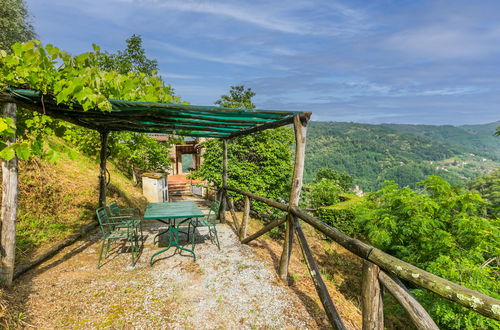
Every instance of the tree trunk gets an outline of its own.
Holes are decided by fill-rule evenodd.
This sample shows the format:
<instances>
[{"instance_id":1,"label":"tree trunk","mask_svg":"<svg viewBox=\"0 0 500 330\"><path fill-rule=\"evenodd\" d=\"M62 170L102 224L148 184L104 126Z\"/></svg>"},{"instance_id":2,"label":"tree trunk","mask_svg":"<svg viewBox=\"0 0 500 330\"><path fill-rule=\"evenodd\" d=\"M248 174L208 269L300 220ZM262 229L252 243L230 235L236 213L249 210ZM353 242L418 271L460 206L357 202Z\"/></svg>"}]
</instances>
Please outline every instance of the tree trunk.
<instances>
[{"instance_id":1,"label":"tree trunk","mask_svg":"<svg viewBox=\"0 0 500 330\"><path fill-rule=\"evenodd\" d=\"M0 253L1 258L0 273L0 282L9 287L12 285L14 271L15 255L16 227L18 199L18 160L16 155L10 161L2 160L2 194L1 217L1 230ZM12 103L5 103L3 106L3 114L5 118L11 118L16 124L16 104ZM7 146L12 145L16 140L15 135L5 140Z\"/></svg>"}]
</instances>

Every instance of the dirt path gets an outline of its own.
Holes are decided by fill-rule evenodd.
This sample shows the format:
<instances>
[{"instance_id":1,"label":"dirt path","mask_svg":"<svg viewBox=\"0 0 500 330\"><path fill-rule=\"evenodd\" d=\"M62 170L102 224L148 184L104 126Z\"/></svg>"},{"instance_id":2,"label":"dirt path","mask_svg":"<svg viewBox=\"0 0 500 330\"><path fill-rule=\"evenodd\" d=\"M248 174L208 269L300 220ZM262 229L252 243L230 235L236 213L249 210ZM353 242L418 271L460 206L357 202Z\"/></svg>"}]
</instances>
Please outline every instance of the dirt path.
<instances>
[{"instance_id":1,"label":"dirt path","mask_svg":"<svg viewBox=\"0 0 500 330\"><path fill-rule=\"evenodd\" d=\"M318 324L308 313L301 301L293 291L279 282L272 265L263 261L256 256L250 247L240 244L231 228L226 225L218 225L221 251L208 239L207 230L199 229L197 249L197 263L186 252L182 255L168 253L151 268L148 263L150 256L160 248L153 244L152 237L156 231L155 226L149 226L145 232L147 237L143 252L136 266L130 267L130 254L120 251L118 243L102 269L96 270L100 234L96 233L62 251L58 255L16 281L14 294L15 304L24 311L23 317L26 322L38 328L194 328L317 328Z\"/></svg>"}]
</instances>

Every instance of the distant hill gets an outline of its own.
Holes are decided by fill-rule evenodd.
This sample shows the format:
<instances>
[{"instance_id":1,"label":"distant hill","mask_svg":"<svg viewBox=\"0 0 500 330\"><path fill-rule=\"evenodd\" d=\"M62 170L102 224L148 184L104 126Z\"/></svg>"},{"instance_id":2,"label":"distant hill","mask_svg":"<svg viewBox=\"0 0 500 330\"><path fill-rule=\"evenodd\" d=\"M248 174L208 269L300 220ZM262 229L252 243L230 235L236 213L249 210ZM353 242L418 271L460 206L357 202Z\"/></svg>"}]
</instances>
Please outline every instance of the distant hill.
<instances>
[{"instance_id":1,"label":"distant hill","mask_svg":"<svg viewBox=\"0 0 500 330\"><path fill-rule=\"evenodd\" d=\"M432 174L440 175L453 184L462 184L480 174L486 173L500 165L500 138L492 135L500 122L482 125L448 126L383 124L378 125L338 122L311 122L308 129L305 171L305 181L309 182L317 170L323 166L346 172L355 178L355 183L365 190L374 190L379 188L384 180L394 180L401 185L415 187L415 183Z\"/></svg>"},{"instance_id":2,"label":"distant hill","mask_svg":"<svg viewBox=\"0 0 500 330\"><path fill-rule=\"evenodd\" d=\"M499 139L493 135L497 126L500 126L500 121L481 125L471 125L455 126L447 125L443 126L423 125L412 125L386 124L380 125L386 127L391 128L401 133L405 133L428 137L434 139L444 142L454 147L463 152L472 153L496 160L500 162L500 154Z\"/></svg>"}]
</instances>

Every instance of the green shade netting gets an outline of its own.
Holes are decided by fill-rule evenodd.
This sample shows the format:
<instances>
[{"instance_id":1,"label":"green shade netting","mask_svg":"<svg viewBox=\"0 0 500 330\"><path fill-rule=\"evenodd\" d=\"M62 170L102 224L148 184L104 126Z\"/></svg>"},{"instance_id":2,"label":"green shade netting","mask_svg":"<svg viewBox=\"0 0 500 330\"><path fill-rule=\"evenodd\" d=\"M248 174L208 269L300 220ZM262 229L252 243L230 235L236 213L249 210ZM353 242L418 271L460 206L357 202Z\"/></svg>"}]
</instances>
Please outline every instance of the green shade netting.
<instances>
[{"instance_id":1,"label":"green shade netting","mask_svg":"<svg viewBox=\"0 0 500 330\"><path fill-rule=\"evenodd\" d=\"M247 131L251 132L258 128L270 126L275 127L292 123L293 116L302 112L252 109L237 109L212 106L200 106L180 104L147 102L141 101L129 101L114 99L108 99L112 105L112 111L104 112L97 110L84 111L76 104L72 107L62 104L58 104L51 96L43 95L38 91L27 89L10 89L6 91L17 103L26 108L40 112L52 117L64 120L89 128L97 130L119 131L124 130L140 132L172 134L199 137L217 137L222 138Z\"/></svg>"}]
</instances>

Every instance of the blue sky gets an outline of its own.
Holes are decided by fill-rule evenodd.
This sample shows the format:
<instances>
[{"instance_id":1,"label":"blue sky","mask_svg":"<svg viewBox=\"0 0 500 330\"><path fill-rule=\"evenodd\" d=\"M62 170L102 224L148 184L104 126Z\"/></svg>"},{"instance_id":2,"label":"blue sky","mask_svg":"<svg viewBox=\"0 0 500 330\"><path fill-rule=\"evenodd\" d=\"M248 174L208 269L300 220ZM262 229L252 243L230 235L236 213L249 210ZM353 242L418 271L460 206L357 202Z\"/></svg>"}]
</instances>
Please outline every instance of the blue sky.
<instances>
[{"instance_id":1,"label":"blue sky","mask_svg":"<svg viewBox=\"0 0 500 330\"><path fill-rule=\"evenodd\" d=\"M157 59L164 79L174 87L178 95L192 104L210 105L232 86L243 84L256 92L255 102L258 108L312 111L314 120L377 123L445 124L476 124L500 120L500 1L340 1L328 0L278 1L100 0L27 0L36 31L43 43L51 43L74 54L91 50L91 43L99 44L103 50L114 51L125 48L125 40L133 34L141 34L148 57Z\"/></svg>"}]
</instances>

